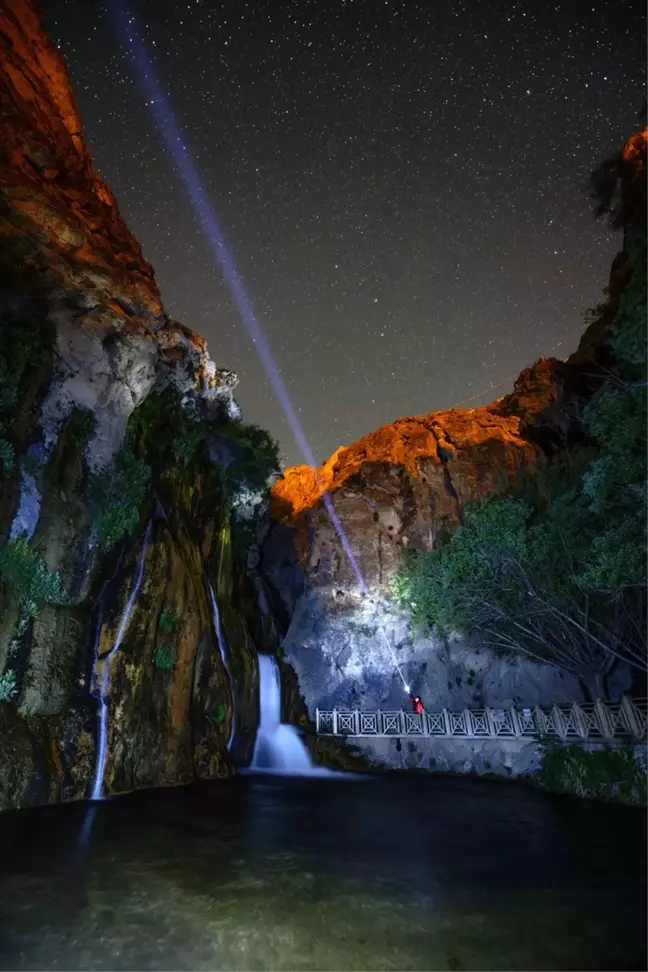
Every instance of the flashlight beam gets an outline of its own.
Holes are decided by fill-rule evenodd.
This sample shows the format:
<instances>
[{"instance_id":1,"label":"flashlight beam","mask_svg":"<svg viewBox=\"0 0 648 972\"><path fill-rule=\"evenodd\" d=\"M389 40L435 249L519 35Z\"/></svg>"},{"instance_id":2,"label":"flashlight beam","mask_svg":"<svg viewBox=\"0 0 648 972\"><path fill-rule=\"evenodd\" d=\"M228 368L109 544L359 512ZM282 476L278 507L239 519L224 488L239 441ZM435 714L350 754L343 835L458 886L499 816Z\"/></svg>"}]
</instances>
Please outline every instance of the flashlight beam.
<instances>
[{"instance_id":1,"label":"flashlight beam","mask_svg":"<svg viewBox=\"0 0 648 972\"><path fill-rule=\"evenodd\" d=\"M253 303L246 290L214 208L202 183L196 166L185 143L181 129L170 102L136 25L135 19L118 0L111 0L110 6L121 43L129 57L159 132L175 164L211 250L221 270L223 277L276 396L279 401L306 463L316 469L317 464L263 330L254 310ZM329 495L325 493L322 498L324 505L342 544L363 594L368 596L368 589Z\"/></svg>"},{"instance_id":2,"label":"flashlight beam","mask_svg":"<svg viewBox=\"0 0 648 972\"><path fill-rule=\"evenodd\" d=\"M317 470L317 464L263 330L245 287L215 210L203 185L196 165L185 143L181 127L139 31L134 17L119 0L108 0L119 39L132 64L137 79L156 124L159 133L174 162L213 255L218 265L248 334L257 352L272 388L283 410L295 439L307 464ZM365 580L353 552L330 495L324 491L322 501L355 575L361 591L366 597L370 596ZM406 690L407 685L399 664L382 626L380 631L392 655L396 667Z\"/></svg>"}]
</instances>

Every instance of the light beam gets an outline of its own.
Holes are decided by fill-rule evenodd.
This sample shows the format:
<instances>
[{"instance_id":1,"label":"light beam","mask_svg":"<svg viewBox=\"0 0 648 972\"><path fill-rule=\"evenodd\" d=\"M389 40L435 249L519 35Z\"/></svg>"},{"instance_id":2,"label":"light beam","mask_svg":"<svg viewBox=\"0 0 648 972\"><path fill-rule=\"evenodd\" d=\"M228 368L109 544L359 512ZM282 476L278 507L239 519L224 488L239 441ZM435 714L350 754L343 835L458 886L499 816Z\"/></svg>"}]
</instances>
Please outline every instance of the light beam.
<instances>
[{"instance_id":1,"label":"light beam","mask_svg":"<svg viewBox=\"0 0 648 972\"><path fill-rule=\"evenodd\" d=\"M109 0L109 5L120 41L131 62L148 107L154 118L158 131L174 162L213 255L218 265L248 334L260 358L263 367L306 463L317 470L317 464L261 325L256 315L252 301L246 290L214 208L203 185L196 165L185 143L181 127L139 31L134 17L119 0ZM323 503L351 566L363 595L370 596L363 576L329 494L325 491L322 496ZM404 685L405 681L392 650L392 655Z\"/></svg>"}]
</instances>

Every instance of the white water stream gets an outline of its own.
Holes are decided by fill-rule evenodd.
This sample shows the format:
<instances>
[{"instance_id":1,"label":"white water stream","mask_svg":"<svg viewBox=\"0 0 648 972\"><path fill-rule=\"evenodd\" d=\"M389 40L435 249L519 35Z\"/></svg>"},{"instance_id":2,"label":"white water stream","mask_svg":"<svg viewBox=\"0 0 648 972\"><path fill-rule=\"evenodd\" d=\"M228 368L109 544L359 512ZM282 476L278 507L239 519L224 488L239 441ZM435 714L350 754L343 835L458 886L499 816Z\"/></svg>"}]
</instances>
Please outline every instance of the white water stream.
<instances>
[{"instance_id":1,"label":"white water stream","mask_svg":"<svg viewBox=\"0 0 648 972\"><path fill-rule=\"evenodd\" d=\"M112 657L121 645L132 610L139 594L143 578L145 558L151 536L153 521L149 520L141 547L136 577L122 616L114 645L104 657L99 689L99 705L97 751L97 759L91 795L91 799L96 800L102 799L103 791L103 781L107 752L108 726L108 695L110 683L110 662ZM97 651L101 640L97 640Z\"/></svg>"},{"instance_id":2,"label":"white water stream","mask_svg":"<svg viewBox=\"0 0 648 972\"><path fill-rule=\"evenodd\" d=\"M228 662L228 655L215 593L212 584L207 576L207 582L209 591L212 610L213 624L216 635L222 662L230 683L230 687L232 692L232 719L229 737L227 743L227 750L230 751L235 736L236 728L236 687Z\"/></svg>"},{"instance_id":3,"label":"white water stream","mask_svg":"<svg viewBox=\"0 0 648 972\"><path fill-rule=\"evenodd\" d=\"M291 775L327 776L333 774L328 770L316 766L312 763L309 752L301 739L297 729L291 725L281 723L281 701L279 668L276 660L272 655L258 654L260 719L250 772L275 773Z\"/></svg>"}]
</instances>

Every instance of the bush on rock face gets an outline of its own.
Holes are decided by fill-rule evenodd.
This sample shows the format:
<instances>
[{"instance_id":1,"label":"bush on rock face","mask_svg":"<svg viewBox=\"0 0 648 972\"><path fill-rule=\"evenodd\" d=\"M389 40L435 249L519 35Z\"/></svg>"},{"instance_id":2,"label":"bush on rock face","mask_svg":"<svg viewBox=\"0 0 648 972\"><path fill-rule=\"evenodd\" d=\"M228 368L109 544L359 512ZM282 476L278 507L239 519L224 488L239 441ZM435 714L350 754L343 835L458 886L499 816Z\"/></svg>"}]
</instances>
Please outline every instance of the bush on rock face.
<instances>
[{"instance_id":1,"label":"bush on rock face","mask_svg":"<svg viewBox=\"0 0 648 972\"><path fill-rule=\"evenodd\" d=\"M254 542L259 519L268 496L270 487L280 471L279 446L269 433L255 424L248 424L241 422L231 422L217 429L216 441L226 456L223 468L222 482L228 505L233 513L233 538L237 549L245 550Z\"/></svg>"},{"instance_id":2,"label":"bush on rock face","mask_svg":"<svg viewBox=\"0 0 648 972\"><path fill-rule=\"evenodd\" d=\"M9 669L0 676L0 702L10 702L18 692L17 686L16 675L12 669Z\"/></svg>"},{"instance_id":3,"label":"bush on rock face","mask_svg":"<svg viewBox=\"0 0 648 972\"><path fill-rule=\"evenodd\" d=\"M450 536L446 536L432 552L409 559L394 588L399 600L409 606L415 620L435 625L444 633L456 631L475 636L481 643L505 652L521 652L540 662L549 662L587 681L592 676L602 678L620 651L619 633L606 627L604 612L593 610L589 594L582 590L582 563L587 554L589 535L584 529L582 504L574 493L557 498L546 510L536 510L531 504L515 496L493 497L466 507L463 524Z\"/></svg>"},{"instance_id":4,"label":"bush on rock face","mask_svg":"<svg viewBox=\"0 0 648 972\"><path fill-rule=\"evenodd\" d=\"M28 608L28 613L34 613L38 602L43 601L57 602L62 599L61 581L58 575L50 572L41 557L29 547L28 543L21 537L10 541L0 548L0 577L15 590L23 604Z\"/></svg>"},{"instance_id":5,"label":"bush on rock face","mask_svg":"<svg viewBox=\"0 0 648 972\"><path fill-rule=\"evenodd\" d=\"M256 531L257 521L273 478L279 471L278 445L268 433L256 426L237 421L210 421L184 406L175 390L169 389L162 393L152 393L133 413L129 421L125 445L118 454L109 476L104 471L94 476L88 489L100 547L107 551L134 532L141 520L143 508L157 490L171 491L179 501L190 507L199 474L215 474L215 486L222 491L226 509L233 516L238 547L247 547ZM214 458L210 458L207 443L216 446Z\"/></svg>"},{"instance_id":6,"label":"bush on rock face","mask_svg":"<svg viewBox=\"0 0 648 972\"><path fill-rule=\"evenodd\" d=\"M647 777L645 764L635 756L634 747L629 743L623 746L606 745L590 751L577 744L565 745L553 739L541 741L541 764L537 779L542 787L553 793L569 794L584 798L621 801L645 806L647 801Z\"/></svg>"},{"instance_id":7,"label":"bush on rock face","mask_svg":"<svg viewBox=\"0 0 648 972\"><path fill-rule=\"evenodd\" d=\"M604 695L603 680L618 658L646 672L646 578L647 503L646 420L647 398L646 351L646 228L632 226L625 232L629 276L607 338L615 365L584 410L583 428L593 443L592 449L554 460L544 474L539 473L503 497L492 497L466 506L463 524L450 536L441 537L434 551L408 557L394 585L395 597L409 609L415 622L435 625L441 630L472 634L496 649L521 652L569 671L584 681L594 696Z\"/></svg>"},{"instance_id":8,"label":"bush on rock face","mask_svg":"<svg viewBox=\"0 0 648 972\"><path fill-rule=\"evenodd\" d=\"M8 645L6 656L9 660L15 655L30 619L36 615L39 602L60 603L64 597L59 575L49 571L44 561L29 545L22 537L8 541L0 547L0 580L10 588L18 598L19 610L19 621L14 636ZM18 693L16 672L11 668L7 668L0 676L0 702L10 702Z\"/></svg>"},{"instance_id":9,"label":"bush on rock face","mask_svg":"<svg viewBox=\"0 0 648 972\"><path fill-rule=\"evenodd\" d=\"M94 522L100 547L105 551L111 550L123 539L133 532L140 521L141 513L151 481L151 468L144 462L136 457L127 445L117 455L114 468L109 474L102 472L93 477L89 487L90 503L94 513Z\"/></svg>"}]
</instances>

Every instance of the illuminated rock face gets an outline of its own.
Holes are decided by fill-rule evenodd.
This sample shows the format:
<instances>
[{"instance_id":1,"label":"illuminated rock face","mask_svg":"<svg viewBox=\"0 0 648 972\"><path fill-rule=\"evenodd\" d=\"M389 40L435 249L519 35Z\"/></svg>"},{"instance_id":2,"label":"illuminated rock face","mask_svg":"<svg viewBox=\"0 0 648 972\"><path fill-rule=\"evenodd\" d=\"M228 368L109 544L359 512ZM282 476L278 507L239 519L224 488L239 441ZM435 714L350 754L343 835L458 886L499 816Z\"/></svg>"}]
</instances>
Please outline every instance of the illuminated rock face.
<instances>
[{"instance_id":1,"label":"illuminated rock face","mask_svg":"<svg viewBox=\"0 0 648 972\"><path fill-rule=\"evenodd\" d=\"M275 521L265 546L265 569L270 582L284 601L290 620L283 642L285 660L293 666L310 713L316 708L398 708L409 703L395 663L400 664L405 679L431 709L513 703L531 704L582 698L579 683L553 669L519 657L499 658L489 651L469 648L459 639L449 642L411 632L405 612L394 603L389 587L406 549L430 550L440 532L461 522L464 504L507 489L522 471L532 472L546 460L540 440L558 443L570 435L569 421L559 408L570 371L562 362L542 360L522 374L513 394L489 406L400 419L337 451L318 471L303 466L287 470L272 490L272 513ZM325 488L331 496L373 603L364 594L320 498ZM552 410L558 415L549 433L541 418ZM392 650L386 644L380 629L384 631Z\"/></svg>"},{"instance_id":2,"label":"illuminated rock face","mask_svg":"<svg viewBox=\"0 0 648 972\"><path fill-rule=\"evenodd\" d=\"M522 471L532 475L551 457L587 442L579 417L611 365L608 331L616 316L631 276L632 256L639 233L645 232L647 129L635 134L615 157L602 165L595 180L600 214L609 214L615 226L624 228L623 248L613 262L605 301L585 331L576 352L564 361L543 358L521 373L511 394L487 406L400 419L336 451L317 471L305 465L286 470L273 489L271 507L273 523L263 549L262 563L269 589L274 592L275 615L282 630L284 657L296 674L304 702L312 718L315 708L398 708L407 703L403 682L423 697L428 708L541 703L581 698L581 689L574 679L519 656L502 657L479 645L412 633L406 613L394 603L390 588L404 550L431 550L440 532L460 525L466 503L506 491ZM324 491L331 497L368 592L360 583L322 501ZM618 694L630 686L630 672L620 665L609 691ZM424 765L405 758L386 747L381 756L391 765Z\"/></svg>"},{"instance_id":3,"label":"illuminated rock face","mask_svg":"<svg viewBox=\"0 0 648 972\"><path fill-rule=\"evenodd\" d=\"M137 407L165 391L188 413L222 424L241 416L232 394L238 378L211 362L204 339L166 316L151 268L122 219L112 193L93 169L62 59L44 33L31 0L0 0L0 356L7 354L7 336L28 324L35 343L10 403L0 390L0 445L10 443L10 462L0 461L0 555L10 540L23 540L61 580L61 597L39 602L31 618L18 585L0 570L0 808L78 798L89 795L97 762L97 696L105 663L124 621L119 650L110 657L108 741L103 790L108 793L230 774L234 762L251 757L257 718L257 681L254 609L245 613L246 574L235 565L217 464L205 457L191 481L179 466L164 470L135 512L135 528L108 553L98 546L87 485L92 477L109 482L131 418ZM208 581L215 591L229 655L229 674L219 651ZM141 581L130 611L126 612L141 565ZM231 753L226 749L234 717L237 730ZM157 457L152 446L142 459L153 466ZM151 539L142 554L144 532Z\"/></svg>"},{"instance_id":4,"label":"illuminated rock face","mask_svg":"<svg viewBox=\"0 0 648 972\"><path fill-rule=\"evenodd\" d=\"M30 0L2 0L0 7L0 195L0 280L7 300L24 303L27 295L39 300L57 331L54 372L42 410L46 444L55 439L62 420L74 406L90 409L100 419L89 456L92 467L108 464L121 443L129 415L156 385L172 383L184 393L225 408L234 418L239 413L231 395L237 379L232 373L215 367L208 354L205 341L185 326L167 318L151 267L143 258L140 247L122 220L113 194L94 170L82 136L82 125L61 57L46 36Z\"/></svg>"},{"instance_id":5,"label":"illuminated rock face","mask_svg":"<svg viewBox=\"0 0 648 972\"><path fill-rule=\"evenodd\" d=\"M264 546L263 569L275 596L277 618L283 619L283 649L286 662L292 666L311 717L316 708L398 708L408 704L403 682L409 683L431 709L518 703L528 705L582 699L582 690L576 679L517 655L503 657L482 646L411 632L406 613L395 604L390 589L404 550L428 551L441 533L460 524L466 503L506 491L523 471L533 476L552 455L569 450L585 440L579 420L583 406L600 384L605 364L604 331L615 315L628 275L625 251L616 258L611 273L608 302L583 339L577 352L565 361L544 358L522 372L510 394L492 404L469 410L457 409L397 420L339 450L316 471L305 465L286 470L272 490L271 509L273 524ZM366 596L322 501L324 491L331 497L370 597ZM629 672L618 669L611 691L621 692L629 686Z\"/></svg>"}]
</instances>

